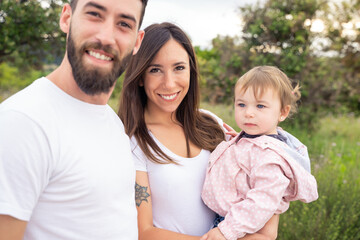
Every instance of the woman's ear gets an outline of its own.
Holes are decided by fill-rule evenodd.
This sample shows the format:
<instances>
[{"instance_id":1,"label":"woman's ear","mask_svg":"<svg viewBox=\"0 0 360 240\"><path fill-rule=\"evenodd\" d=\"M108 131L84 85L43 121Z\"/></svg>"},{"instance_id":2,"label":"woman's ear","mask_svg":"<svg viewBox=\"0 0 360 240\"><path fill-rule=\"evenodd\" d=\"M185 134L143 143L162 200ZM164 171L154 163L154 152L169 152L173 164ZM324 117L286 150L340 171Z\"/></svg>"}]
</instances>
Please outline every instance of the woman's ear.
<instances>
[{"instance_id":1,"label":"woman's ear","mask_svg":"<svg viewBox=\"0 0 360 240\"><path fill-rule=\"evenodd\" d=\"M144 86L144 83L142 77L139 82L139 86L142 87Z\"/></svg>"},{"instance_id":2,"label":"woman's ear","mask_svg":"<svg viewBox=\"0 0 360 240\"><path fill-rule=\"evenodd\" d=\"M289 114L290 110L291 110L291 106L290 105L286 105L281 111L281 113L279 117L279 122L281 122L285 120Z\"/></svg>"},{"instance_id":3,"label":"woman's ear","mask_svg":"<svg viewBox=\"0 0 360 240\"><path fill-rule=\"evenodd\" d=\"M70 29L70 25L72 14L72 10L70 5L69 4L65 4L62 10L60 18L59 23L61 29L64 33L68 34Z\"/></svg>"}]
</instances>

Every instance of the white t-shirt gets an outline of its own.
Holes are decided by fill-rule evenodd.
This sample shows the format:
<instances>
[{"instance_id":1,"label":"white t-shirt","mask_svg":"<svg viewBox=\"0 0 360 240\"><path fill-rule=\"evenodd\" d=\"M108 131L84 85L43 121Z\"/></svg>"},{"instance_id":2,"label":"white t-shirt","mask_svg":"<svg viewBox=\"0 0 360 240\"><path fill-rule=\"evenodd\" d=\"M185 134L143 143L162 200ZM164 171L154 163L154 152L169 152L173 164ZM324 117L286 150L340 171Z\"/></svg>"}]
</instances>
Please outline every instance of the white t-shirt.
<instances>
[{"instance_id":1,"label":"white t-shirt","mask_svg":"<svg viewBox=\"0 0 360 240\"><path fill-rule=\"evenodd\" d=\"M135 171L131 153L129 139L124 131L123 125L113 110L107 105L93 105L78 100L68 95L46 78L40 78L28 87L3 102L0 106L0 214L9 215L28 222L24 239L81 240L97 239L120 240L137 239L137 218L134 189L135 179Z\"/></svg>"},{"instance_id":2,"label":"white t-shirt","mask_svg":"<svg viewBox=\"0 0 360 240\"><path fill-rule=\"evenodd\" d=\"M204 181L210 153L208 150L202 149L198 156L191 158L186 158L176 155L159 142L154 135L149 132L150 134L162 151L180 164L161 164L155 163L149 160L138 145L135 137L131 137L131 146L134 158L136 170L147 172L151 191L153 218L153 223L155 227L190 235L197 236L201 236L210 230L213 224L215 217L215 213L210 210L203 202L201 198L201 193ZM221 119L216 118L221 126L222 124Z\"/></svg>"}]
</instances>

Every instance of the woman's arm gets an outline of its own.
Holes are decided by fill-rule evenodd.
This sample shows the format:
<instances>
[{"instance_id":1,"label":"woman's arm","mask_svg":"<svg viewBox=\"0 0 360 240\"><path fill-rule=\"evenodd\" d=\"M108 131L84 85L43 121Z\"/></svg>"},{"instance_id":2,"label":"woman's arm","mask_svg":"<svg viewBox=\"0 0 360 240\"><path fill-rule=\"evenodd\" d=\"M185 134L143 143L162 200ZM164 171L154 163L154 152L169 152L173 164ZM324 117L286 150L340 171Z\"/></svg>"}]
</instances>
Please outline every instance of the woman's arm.
<instances>
[{"instance_id":1,"label":"woman's arm","mask_svg":"<svg viewBox=\"0 0 360 240\"><path fill-rule=\"evenodd\" d=\"M153 224L152 208L151 195L148 178L147 172L141 171L137 171L136 176L136 192L135 194L136 198L136 202L138 213L138 222L139 240L154 240L152 239L161 240L170 240L168 239L177 240L199 240L200 237L191 236L182 234L159 228L154 227Z\"/></svg>"},{"instance_id":2,"label":"woman's arm","mask_svg":"<svg viewBox=\"0 0 360 240\"><path fill-rule=\"evenodd\" d=\"M265 226L256 233L252 234L247 234L242 238L239 239L244 240L274 240L277 238L279 219L279 215L276 215L276 214L271 217L271 219L264 225Z\"/></svg>"},{"instance_id":3,"label":"woman's arm","mask_svg":"<svg viewBox=\"0 0 360 240\"><path fill-rule=\"evenodd\" d=\"M278 230L279 219L279 215L276 214L272 216L270 220L266 223L264 227L258 231L258 233L266 236L270 238L268 239L274 240L277 238Z\"/></svg>"},{"instance_id":4,"label":"woman's arm","mask_svg":"<svg viewBox=\"0 0 360 240\"><path fill-rule=\"evenodd\" d=\"M274 240L277 238L277 234L279 219L279 215L274 215L265 225L265 226L256 233L252 234L247 234L243 237L237 240ZM218 228L215 228L211 230L200 239L203 240L212 240L217 239L217 240L221 239L225 239L225 238L222 234Z\"/></svg>"},{"instance_id":5,"label":"woman's arm","mask_svg":"<svg viewBox=\"0 0 360 240\"><path fill-rule=\"evenodd\" d=\"M6 240L10 239L15 240L17 239L20 240L23 238L27 223L26 221L23 221L12 217L7 215L0 215L0 240Z\"/></svg>"}]
</instances>

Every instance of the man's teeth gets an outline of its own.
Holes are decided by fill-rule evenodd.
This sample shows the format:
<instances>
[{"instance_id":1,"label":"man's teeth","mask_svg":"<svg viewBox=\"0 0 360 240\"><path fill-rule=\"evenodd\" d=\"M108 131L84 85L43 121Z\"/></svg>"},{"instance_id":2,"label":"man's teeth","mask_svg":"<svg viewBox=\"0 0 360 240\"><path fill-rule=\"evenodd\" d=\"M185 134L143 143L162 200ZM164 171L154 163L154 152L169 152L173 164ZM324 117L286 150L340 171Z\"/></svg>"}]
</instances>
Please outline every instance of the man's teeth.
<instances>
[{"instance_id":1,"label":"man's teeth","mask_svg":"<svg viewBox=\"0 0 360 240\"><path fill-rule=\"evenodd\" d=\"M172 100L176 97L178 93L174 93L176 94L168 95L159 95L166 100Z\"/></svg>"},{"instance_id":2,"label":"man's teeth","mask_svg":"<svg viewBox=\"0 0 360 240\"><path fill-rule=\"evenodd\" d=\"M89 55L90 55L98 59L102 60L111 61L111 58L107 56L97 53L98 52L89 51Z\"/></svg>"}]
</instances>

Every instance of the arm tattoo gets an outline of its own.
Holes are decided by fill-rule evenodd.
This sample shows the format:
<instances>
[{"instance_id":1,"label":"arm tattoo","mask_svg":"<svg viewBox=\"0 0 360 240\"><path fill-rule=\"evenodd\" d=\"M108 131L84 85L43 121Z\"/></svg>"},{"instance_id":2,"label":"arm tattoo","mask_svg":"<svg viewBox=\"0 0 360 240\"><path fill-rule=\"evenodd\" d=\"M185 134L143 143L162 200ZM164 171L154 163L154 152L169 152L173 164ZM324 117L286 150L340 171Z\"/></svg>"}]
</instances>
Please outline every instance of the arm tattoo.
<instances>
[{"instance_id":1,"label":"arm tattoo","mask_svg":"<svg viewBox=\"0 0 360 240\"><path fill-rule=\"evenodd\" d=\"M147 192L147 187L142 186L136 183L135 186L135 198L137 207L139 207L141 205L142 201L144 201L148 202L147 198L151 195Z\"/></svg>"}]
</instances>

